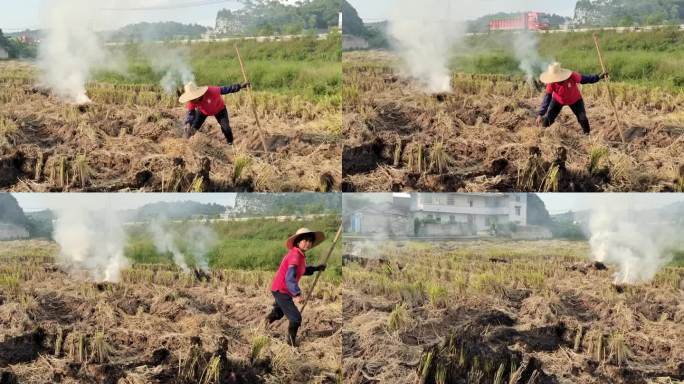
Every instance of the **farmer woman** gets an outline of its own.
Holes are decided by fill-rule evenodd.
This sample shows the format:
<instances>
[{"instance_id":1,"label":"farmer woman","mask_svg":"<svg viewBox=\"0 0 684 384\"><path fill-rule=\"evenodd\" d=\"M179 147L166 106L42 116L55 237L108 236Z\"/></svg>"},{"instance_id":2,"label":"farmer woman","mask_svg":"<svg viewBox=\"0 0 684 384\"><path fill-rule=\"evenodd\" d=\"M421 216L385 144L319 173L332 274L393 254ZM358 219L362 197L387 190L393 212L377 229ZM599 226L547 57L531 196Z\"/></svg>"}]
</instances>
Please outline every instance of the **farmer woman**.
<instances>
[{"instance_id":1,"label":"farmer woman","mask_svg":"<svg viewBox=\"0 0 684 384\"><path fill-rule=\"evenodd\" d=\"M596 75L587 76L562 68L560 63L554 63L548 66L547 71L541 74L540 79L542 83L546 84L546 92L537 120L537 124L546 127L551 126L555 121L564 106L569 106L575 115L584 133L588 135L590 132L590 126L581 92L578 84L591 84L596 83L607 77L607 73Z\"/></svg>"},{"instance_id":2,"label":"farmer woman","mask_svg":"<svg viewBox=\"0 0 684 384\"><path fill-rule=\"evenodd\" d=\"M228 112L225 104L222 95L239 92L242 89L249 87L251 83L237 84L222 87L212 86L207 86L199 87L193 83L189 83L185 85L185 91L179 98L179 103L186 103L188 111L187 117L185 121L185 135L189 138L200 129L208 116L215 116L229 145L233 144L233 137L230 125Z\"/></svg>"},{"instance_id":3,"label":"farmer woman","mask_svg":"<svg viewBox=\"0 0 684 384\"><path fill-rule=\"evenodd\" d=\"M315 232L305 228L301 228L293 235L287 239L286 246L289 250L283 259L272 283L271 290L275 300L271 313L266 318L269 324L286 316L289 321L288 336L287 343L295 347L297 333L302 321L301 313L294 302L302 303L304 299L298 283L303 275L311 275L317 271L322 271L326 270L326 265L307 266L305 252L320 244L326 238L322 232Z\"/></svg>"}]
</instances>

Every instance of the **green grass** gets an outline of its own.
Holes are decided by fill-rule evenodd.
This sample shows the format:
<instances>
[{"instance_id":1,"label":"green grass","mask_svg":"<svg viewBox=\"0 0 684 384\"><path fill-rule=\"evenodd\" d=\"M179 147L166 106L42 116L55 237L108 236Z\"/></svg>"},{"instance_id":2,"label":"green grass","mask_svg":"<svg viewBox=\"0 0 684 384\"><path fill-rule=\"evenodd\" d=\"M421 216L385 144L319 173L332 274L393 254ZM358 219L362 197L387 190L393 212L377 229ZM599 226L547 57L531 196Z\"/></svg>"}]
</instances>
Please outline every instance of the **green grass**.
<instances>
[{"instance_id":1,"label":"green grass","mask_svg":"<svg viewBox=\"0 0 684 384\"><path fill-rule=\"evenodd\" d=\"M332 238L340 224L338 216L328 216L312 220L279 222L272 219L258 219L242 222L222 222L209 224L219 239L217 244L209 250L207 256L211 268L275 271L287 251L284 244L287 237L301 227L324 231L328 237L325 242L307 253L307 263L312 264L321 263L332 243ZM131 237L126 248L126 256L135 263L153 264L160 263L172 264L171 254L161 254L156 251L150 234L142 227L135 227L130 232ZM342 272L341 257L341 244L338 244L328 264L329 266L325 273L327 277L334 280L341 279ZM172 229L177 235L179 249L184 252L188 247L186 242L194 239L184 239L183 234L188 224L178 223ZM188 256L187 263L194 266L194 260Z\"/></svg>"},{"instance_id":2,"label":"green grass","mask_svg":"<svg viewBox=\"0 0 684 384\"><path fill-rule=\"evenodd\" d=\"M681 64L684 60L684 34L674 29L666 29L659 31L618 33L613 31L605 31L599 32L600 43L606 64L613 80L623 82L662 87L677 91L684 91L684 68ZM508 34L495 33L488 35L469 36L467 40L465 56L462 49L451 61L451 67L456 71L471 73L485 73L515 75L521 75L512 47L512 41ZM600 73L601 69L591 31L580 33L560 33L539 35L539 48L541 57L546 60L562 62L563 66L583 73L592 74Z\"/></svg>"},{"instance_id":3,"label":"green grass","mask_svg":"<svg viewBox=\"0 0 684 384\"><path fill-rule=\"evenodd\" d=\"M235 48L237 42L247 71L255 90L287 95L299 95L309 100L316 100L340 95L342 79L341 52L341 41L339 36L335 35L325 40L317 40L313 38L303 38L286 42L264 42L260 43L252 41L226 42L212 42L191 44L179 43L170 44L169 48L182 48L189 52L190 62L198 84L211 85L226 85L244 82ZM154 71L143 53L146 47L139 45L127 45L111 48L121 54L128 60L128 69L126 74L109 71L99 71L95 77L95 81L122 84L158 84L163 75Z\"/></svg>"}]
</instances>

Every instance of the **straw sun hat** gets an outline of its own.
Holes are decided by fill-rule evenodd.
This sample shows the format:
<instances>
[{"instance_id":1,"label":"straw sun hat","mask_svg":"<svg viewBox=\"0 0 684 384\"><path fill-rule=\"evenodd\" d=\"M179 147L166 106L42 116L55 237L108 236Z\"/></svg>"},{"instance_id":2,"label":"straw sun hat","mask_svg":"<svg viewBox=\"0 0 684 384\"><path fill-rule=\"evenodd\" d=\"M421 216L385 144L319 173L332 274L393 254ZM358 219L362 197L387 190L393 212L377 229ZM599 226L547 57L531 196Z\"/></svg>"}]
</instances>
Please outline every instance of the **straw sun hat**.
<instances>
[{"instance_id":1,"label":"straw sun hat","mask_svg":"<svg viewBox=\"0 0 684 384\"><path fill-rule=\"evenodd\" d=\"M198 87L195 83L191 82L184 86L184 93L180 96L179 101L181 103L185 103L194 100L203 96L208 90L208 86Z\"/></svg>"},{"instance_id":2,"label":"straw sun hat","mask_svg":"<svg viewBox=\"0 0 684 384\"><path fill-rule=\"evenodd\" d=\"M291 249L295 246L294 243L297 238L302 235L311 233L315 235L315 240L312 248L320 244L325 240L325 236L323 232L318 232L310 230L307 228L299 228L295 234L291 236L287 239L286 244L287 249Z\"/></svg>"},{"instance_id":3,"label":"straw sun hat","mask_svg":"<svg viewBox=\"0 0 684 384\"><path fill-rule=\"evenodd\" d=\"M572 71L567 69L562 68L560 63L557 62L549 65L547 71L540 75L540 81L543 83L548 84L565 81L572 75Z\"/></svg>"}]
</instances>

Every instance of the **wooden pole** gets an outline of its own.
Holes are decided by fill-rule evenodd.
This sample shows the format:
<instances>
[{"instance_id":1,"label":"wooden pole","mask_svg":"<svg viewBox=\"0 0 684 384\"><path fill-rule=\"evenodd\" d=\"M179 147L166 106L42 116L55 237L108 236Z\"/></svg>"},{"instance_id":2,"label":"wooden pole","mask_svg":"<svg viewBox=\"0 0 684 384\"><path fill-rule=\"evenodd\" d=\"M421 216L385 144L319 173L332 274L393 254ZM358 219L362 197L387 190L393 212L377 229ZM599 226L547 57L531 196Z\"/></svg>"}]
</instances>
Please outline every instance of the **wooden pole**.
<instances>
[{"instance_id":1,"label":"wooden pole","mask_svg":"<svg viewBox=\"0 0 684 384\"><path fill-rule=\"evenodd\" d=\"M606 80L606 88L608 95L614 114L621 140L624 145L626 143L622 129L622 125L616 105L613 96L612 91L609 85L609 76L607 76L605 80ZM599 59L602 69L603 73L607 73L606 67L603 58L599 43L598 35L594 32L593 36Z\"/></svg>"},{"instance_id":2,"label":"wooden pole","mask_svg":"<svg viewBox=\"0 0 684 384\"><path fill-rule=\"evenodd\" d=\"M252 86L248 87L248 92L250 100L251 108L253 112L255 118L259 136L263 147L264 152L269 153L264 137L260 123L257 111L256 106L252 92ZM235 48L245 83L248 83L249 81L245 68L243 60L242 60L238 46L236 43Z\"/></svg>"},{"instance_id":3,"label":"wooden pole","mask_svg":"<svg viewBox=\"0 0 684 384\"><path fill-rule=\"evenodd\" d=\"M313 293L316 285L322 272L318 271L313 282L311 287L304 301L300 310L300 313L304 314L303 313L309 301L309 300ZM341 224L333 240L333 242L324 260L323 264L327 264L337 243L342 232L343 227Z\"/></svg>"}]
</instances>

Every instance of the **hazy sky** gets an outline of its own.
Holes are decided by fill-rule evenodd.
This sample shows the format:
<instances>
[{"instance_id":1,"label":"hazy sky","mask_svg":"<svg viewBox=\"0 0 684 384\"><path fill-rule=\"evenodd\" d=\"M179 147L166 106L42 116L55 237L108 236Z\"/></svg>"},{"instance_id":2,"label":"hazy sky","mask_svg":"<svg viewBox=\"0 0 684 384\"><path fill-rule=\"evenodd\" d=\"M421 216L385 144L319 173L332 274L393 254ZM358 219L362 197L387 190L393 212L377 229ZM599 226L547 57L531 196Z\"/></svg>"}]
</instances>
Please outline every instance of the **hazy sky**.
<instances>
[{"instance_id":1,"label":"hazy sky","mask_svg":"<svg viewBox=\"0 0 684 384\"><path fill-rule=\"evenodd\" d=\"M120 27L126 24L145 21L149 22L174 21L185 23L195 23L207 26L214 27L218 10L225 8L235 10L241 7L236 0L138 0L130 3L135 4L134 8L157 7L153 10L101 11L102 16L106 19L113 22L113 27ZM0 12L0 28L7 32L15 32L19 29L39 29L41 22L41 10L45 9L46 4L56 0L26 0L18 1L2 0L2 12ZM164 7L177 7L172 9L158 9Z\"/></svg>"},{"instance_id":2,"label":"hazy sky","mask_svg":"<svg viewBox=\"0 0 684 384\"><path fill-rule=\"evenodd\" d=\"M641 210L652 208L659 208L676 202L680 202L684 201L684 194L678 194L656 193L654 194L644 193L544 193L538 195L544 202L548 211L552 214L566 212L570 210L577 211L603 207L619 207L627 209Z\"/></svg>"},{"instance_id":3,"label":"hazy sky","mask_svg":"<svg viewBox=\"0 0 684 384\"><path fill-rule=\"evenodd\" d=\"M535 11L549 13L554 13L570 17L574 15L576 0L441 0L444 5L445 13L451 13L454 20L465 20L472 19L489 14L500 12L514 12ZM361 18L367 21L378 21L387 19L390 9L398 0L348 0L350 4L356 8ZM451 11L447 11L450 7Z\"/></svg>"},{"instance_id":4,"label":"hazy sky","mask_svg":"<svg viewBox=\"0 0 684 384\"><path fill-rule=\"evenodd\" d=\"M226 206L234 206L236 194L232 193L203 193L199 194L183 193L111 193L93 194L71 193L12 193L24 211L34 211L73 205L93 209L108 207L118 210L138 208L146 204L158 202L194 201L202 203L215 203Z\"/></svg>"}]
</instances>

